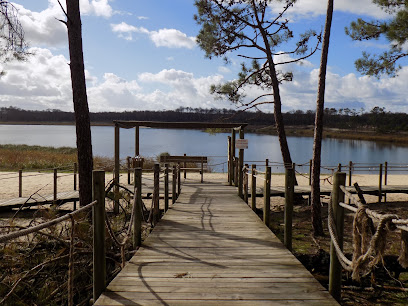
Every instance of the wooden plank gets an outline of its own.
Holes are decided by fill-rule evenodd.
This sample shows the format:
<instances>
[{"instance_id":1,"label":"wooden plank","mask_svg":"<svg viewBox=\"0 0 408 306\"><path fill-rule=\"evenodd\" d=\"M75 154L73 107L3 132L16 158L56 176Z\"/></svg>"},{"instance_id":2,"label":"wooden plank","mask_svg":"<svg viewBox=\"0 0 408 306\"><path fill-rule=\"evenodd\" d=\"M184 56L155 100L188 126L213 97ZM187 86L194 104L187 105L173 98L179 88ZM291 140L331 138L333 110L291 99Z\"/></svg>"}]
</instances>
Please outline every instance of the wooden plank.
<instances>
[{"instance_id":1,"label":"wooden plank","mask_svg":"<svg viewBox=\"0 0 408 306\"><path fill-rule=\"evenodd\" d=\"M218 306L221 305L225 306L236 305L243 306L241 305L252 306L280 306L284 304L287 305L317 305L321 306L332 305L334 304L330 301L326 301L322 299L297 300L295 299L289 300L285 299L285 300L280 299L272 300L223 300L219 299L215 300L198 300L194 300L194 304L199 305L213 306L214 305ZM153 300L149 300L137 299L137 303L134 302L118 294L111 294L111 296L102 297L97 301L104 305L161 305L177 306L192 305L193 300L187 300L183 299L179 300L167 300L165 305L158 296Z\"/></svg>"},{"instance_id":2,"label":"wooden plank","mask_svg":"<svg viewBox=\"0 0 408 306\"><path fill-rule=\"evenodd\" d=\"M223 292L219 293L211 292L178 293L173 292L167 293L160 293L160 297L163 301L180 300L190 301L199 300L252 300L282 300L282 296L291 296L291 300L323 299L322 300L330 297L328 293L318 290L306 292L294 292L282 290L282 292L268 292L269 290L262 293L235 293ZM155 292L149 292L145 293L125 291L116 291L114 292L108 292L104 293L104 296L109 297L119 295L127 299L139 302L139 299L157 299L159 293Z\"/></svg>"},{"instance_id":3,"label":"wooden plank","mask_svg":"<svg viewBox=\"0 0 408 306\"><path fill-rule=\"evenodd\" d=\"M0 209L6 209L19 208L23 203L25 207L28 207L49 204L54 204L54 194L49 194L51 195L41 196L35 195L30 198L28 197L24 197L4 200L0 201ZM57 198L56 202L59 204L63 204L69 202L79 201L79 192L74 190L73 191L61 192L57 194Z\"/></svg>"}]
</instances>

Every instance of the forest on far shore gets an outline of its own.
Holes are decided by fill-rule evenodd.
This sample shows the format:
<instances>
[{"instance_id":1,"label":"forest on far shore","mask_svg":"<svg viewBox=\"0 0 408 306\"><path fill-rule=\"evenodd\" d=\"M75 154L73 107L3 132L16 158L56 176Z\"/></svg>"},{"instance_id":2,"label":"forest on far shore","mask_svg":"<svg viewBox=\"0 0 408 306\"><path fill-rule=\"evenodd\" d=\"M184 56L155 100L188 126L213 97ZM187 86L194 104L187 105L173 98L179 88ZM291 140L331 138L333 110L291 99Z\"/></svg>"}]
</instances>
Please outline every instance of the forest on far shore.
<instances>
[{"instance_id":1,"label":"forest on far shore","mask_svg":"<svg viewBox=\"0 0 408 306\"><path fill-rule=\"evenodd\" d=\"M244 112L236 110L226 109L207 109L199 108L181 107L175 110L146 111L102 112L90 113L90 116L92 124L112 124L112 120L155 121L180 122L234 122L247 123L253 126L269 126L275 124L273 113L269 113L248 111ZM408 131L408 114L389 112L382 108L377 106L369 111L351 109L345 108L344 109L326 108L324 116L324 126L330 128L353 129L358 128L373 131L380 133L387 133L403 131ZM11 106L0 108L0 123L74 123L74 113L62 111L57 109L37 110L25 110ZM305 126L314 125L315 116L315 112L310 110L307 111L297 110L283 113L285 125L290 126Z\"/></svg>"}]
</instances>

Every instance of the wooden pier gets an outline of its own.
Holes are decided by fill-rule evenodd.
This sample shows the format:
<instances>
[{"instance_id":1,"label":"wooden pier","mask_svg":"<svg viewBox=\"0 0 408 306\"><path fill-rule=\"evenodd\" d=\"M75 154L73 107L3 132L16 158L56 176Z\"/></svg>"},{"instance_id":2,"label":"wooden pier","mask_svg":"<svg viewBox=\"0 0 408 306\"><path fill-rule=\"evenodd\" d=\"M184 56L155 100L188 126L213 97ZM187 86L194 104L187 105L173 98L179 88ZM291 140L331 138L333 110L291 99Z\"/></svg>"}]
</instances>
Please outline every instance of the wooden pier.
<instances>
[{"instance_id":1,"label":"wooden pier","mask_svg":"<svg viewBox=\"0 0 408 306\"><path fill-rule=\"evenodd\" d=\"M328 293L284 246L249 207L237 196L236 189L221 182L202 183L195 181L186 181L182 188L182 192L177 201L160 221L135 255L96 301L95 305L189 305L193 304L206 305L263 305L304 304L337 305L336 301Z\"/></svg>"}]
</instances>

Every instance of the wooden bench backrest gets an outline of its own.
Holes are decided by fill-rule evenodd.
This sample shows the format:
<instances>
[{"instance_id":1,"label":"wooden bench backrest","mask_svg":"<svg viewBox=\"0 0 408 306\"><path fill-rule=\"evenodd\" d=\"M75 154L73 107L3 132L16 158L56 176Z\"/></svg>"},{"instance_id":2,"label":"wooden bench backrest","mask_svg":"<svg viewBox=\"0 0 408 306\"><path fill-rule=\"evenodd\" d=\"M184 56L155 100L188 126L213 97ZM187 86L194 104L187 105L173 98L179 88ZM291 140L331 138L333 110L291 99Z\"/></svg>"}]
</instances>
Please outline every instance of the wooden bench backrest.
<instances>
[{"instance_id":1,"label":"wooden bench backrest","mask_svg":"<svg viewBox=\"0 0 408 306\"><path fill-rule=\"evenodd\" d=\"M200 162L207 163L207 157L203 156L160 156L160 161L161 163L165 163L167 162L169 163L186 162L200 163L202 163Z\"/></svg>"}]
</instances>

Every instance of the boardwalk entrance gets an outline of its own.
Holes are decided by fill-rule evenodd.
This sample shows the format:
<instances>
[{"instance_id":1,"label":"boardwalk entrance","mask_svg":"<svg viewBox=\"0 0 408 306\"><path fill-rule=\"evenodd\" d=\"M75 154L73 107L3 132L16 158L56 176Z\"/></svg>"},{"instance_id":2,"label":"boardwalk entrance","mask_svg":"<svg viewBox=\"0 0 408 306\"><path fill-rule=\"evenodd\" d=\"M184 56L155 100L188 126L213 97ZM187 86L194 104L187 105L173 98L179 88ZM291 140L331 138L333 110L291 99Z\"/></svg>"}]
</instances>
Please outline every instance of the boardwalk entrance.
<instances>
[{"instance_id":1,"label":"boardwalk entrance","mask_svg":"<svg viewBox=\"0 0 408 306\"><path fill-rule=\"evenodd\" d=\"M336 302L251 210L236 194L236 189L221 182L203 183L190 181L183 185L182 192L176 203L166 214L126 266L112 282L96 302L96 305L187 305L193 304L208 305L265 305L289 303L332 305Z\"/></svg>"}]
</instances>

